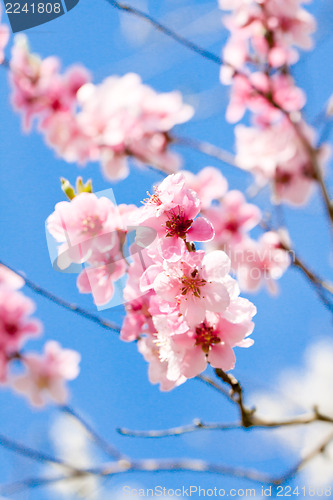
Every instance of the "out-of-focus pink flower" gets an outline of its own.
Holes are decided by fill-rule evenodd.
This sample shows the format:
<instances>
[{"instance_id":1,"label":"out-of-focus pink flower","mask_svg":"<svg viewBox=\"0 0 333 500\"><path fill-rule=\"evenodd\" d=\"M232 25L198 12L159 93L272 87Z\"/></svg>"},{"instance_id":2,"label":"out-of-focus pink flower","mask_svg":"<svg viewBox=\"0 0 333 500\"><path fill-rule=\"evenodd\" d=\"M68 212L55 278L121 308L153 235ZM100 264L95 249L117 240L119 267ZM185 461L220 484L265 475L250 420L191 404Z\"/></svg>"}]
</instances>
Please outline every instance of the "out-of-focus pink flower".
<instances>
[{"instance_id":1,"label":"out-of-focus pink flower","mask_svg":"<svg viewBox=\"0 0 333 500\"><path fill-rule=\"evenodd\" d=\"M94 193L82 193L74 197L70 202L61 202L56 205L55 210L47 219L47 229L57 242L62 243L58 250L58 264L60 268L66 268L71 262L82 263L87 261L92 255L94 251L101 252L105 252L110 250L119 244L119 240L118 231L124 231L122 220L116 207L108 198L104 197L98 198Z\"/></svg>"},{"instance_id":2,"label":"out-of-focus pink flower","mask_svg":"<svg viewBox=\"0 0 333 500\"><path fill-rule=\"evenodd\" d=\"M138 341L138 350L149 364L148 374L149 380L152 384L160 384L160 389L163 391L169 391L187 381L187 378L179 372L179 370L173 366L178 365L177 360L180 363L181 358L184 353L184 350L174 344L170 335L165 337L162 346L161 345L161 338L158 338L157 333L148 337L144 337ZM161 353L161 346L165 350L168 348L169 356L172 356L173 364L167 359L163 359ZM172 364L173 370L169 369Z\"/></svg>"},{"instance_id":3,"label":"out-of-focus pink flower","mask_svg":"<svg viewBox=\"0 0 333 500\"><path fill-rule=\"evenodd\" d=\"M146 334L151 334L155 332L155 328L152 321L152 315L150 311L151 304L151 300L154 295L153 290L142 291L140 287L140 281L143 274L148 268L154 264L161 263L162 259L158 253L152 257L145 249L133 244L130 249L132 260L128 269L128 279L123 294L125 304L126 316L121 329L121 338L125 341L132 341L136 339L141 335Z\"/></svg>"},{"instance_id":4,"label":"out-of-focus pink flower","mask_svg":"<svg viewBox=\"0 0 333 500\"><path fill-rule=\"evenodd\" d=\"M89 261L89 267L87 267L78 275L77 284L80 293L92 293L96 306L102 306L108 303L112 298L114 294L114 283L125 274L127 266L125 261L119 249L117 248L101 253L95 251Z\"/></svg>"},{"instance_id":5,"label":"out-of-focus pink flower","mask_svg":"<svg viewBox=\"0 0 333 500\"><path fill-rule=\"evenodd\" d=\"M81 166L85 165L88 161L98 161L100 153L96 145L92 142L91 138L84 134L78 123L76 115L71 111L59 111L49 116L47 120L41 124L40 128L44 135L45 140L48 145L54 149L58 156L64 159L68 162L76 162Z\"/></svg>"},{"instance_id":6,"label":"out-of-focus pink flower","mask_svg":"<svg viewBox=\"0 0 333 500\"><path fill-rule=\"evenodd\" d=\"M308 152L294 128L286 119L273 125L263 128L237 126L235 132L236 136L237 164L243 168L252 172L261 186L269 181L272 185L273 197L274 202L285 201L294 205L300 205L306 203L310 196L314 185L314 174ZM314 144L314 134L312 129L303 123L300 129L310 144ZM319 165L323 168L329 154L328 148L324 145L318 153Z\"/></svg>"},{"instance_id":7,"label":"out-of-focus pink flower","mask_svg":"<svg viewBox=\"0 0 333 500\"><path fill-rule=\"evenodd\" d=\"M196 174L189 171L182 171L182 175L184 176L186 182L186 186L196 192L197 195L200 200L200 205L202 210L210 206L213 201L221 199L227 191L228 187L228 183L226 179L219 170L213 167L205 167Z\"/></svg>"},{"instance_id":8,"label":"out-of-focus pink flower","mask_svg":"<svg viewBox=\"0 0 333 500\"><path fill-rule=\"evenodd\" d=\"M20 292L13 290L3 284L0 288L0 351L8 354L13 353L21 347L24 341L31 336L37 336L42 330L42 325L37 319L33 319L29 316L35 311L35 306L34 302Z\"/></svg>"},{"instance_id":9,"label":"out-of-focus pink flower","mask_svg":"<svg viewBox=\"0 0 333 500\"><path fill-rule=\"evenodd\" d=\"M255 72L248 76L241 74L234 76L230 103L227 110L227 120L232 123L237 123L243 116L247 108L255 114L259 116L258 120L268 123L273 122L282 116L280 110L275 106L277 105L283 110L287 112L297 111L303 108L306 101L304 92L295 85L292 77L282 74L276 74L270 77L261 72Z\"/></svg>"},{"instance_id":10,"label":"out-of-focus pink flower","mask_svg":"<svg viewBox=\"0 0 333 500\"><path fill-rule=\"evenodd\" d=\"M77 117L79 125L84 134L90 138L99 149L102 166L106 177L112 180L127 177L128 169L126 158L131 155L140 162L152 164L163 170L171 173L179 167L179 159L169 151L169 143L168 132L177 124L185 122L191 118L193 111L191 107L183 103L181 96L178 92L158 94L150 87L143 85L138 75L130 73L122 77L109 77L99 85L88 84L82 87L78 94L78 99L81 109Z\"/></svg>"},{"instance_id":11,"label":"out-of-focus pink flower","mask_svg":"<svg viewBox=\"0 0 333 500\"><path fill-rule=\"evenodd\" d=\"M271 231L266 233L257 241L249 239L243 241L235 251L233 261L235 264L238 282L242 290L253 292L259 290L265 283L271 293L276 293L277 289L276 280L280 279L290 264L290 257L287 251L282 247L280 236L276 233Z\"/></svg>"},{"instance_id":12,"label":"out-of-focus pink flower","mask_svg":"<svg viewBox=\"0 0 333 500\"><path fill-rule=\"evenodd\" d=\"M155 193L148 199L140 211L138 218L138 223L146 227L153 229L158 237L156 243L163 257L168 260L178 260L185 250L185 241L208 241L213 238L214 232L211 223L202 217L196 218L200 210L200 201L195 192L187 188L184 176L180 173L168 176L155 190ZM142 244L145 245L145 239L143 234Z\"/></svg>"},{"instance_id":13,"label":"out-of-focus pink flower","mask_svg":"<svg viewBox=\"0 0 333 500\"><path fill-rule=\"evenodd\" d=\"M178 262L172 262L164 261L162 270L158 265L152 266L142 275L141 286L142 291L153 289L160 298L171 303L178 303L180 312L190 326L200 323L204 320L206 311L223 312L228 306L230 302L229 286L232 286L228 274L230 267L230 260L224 252L216 251L206 254L202 251L185 254ZM151 281L155 273L155 279Z\"/></svg>"},{"instance_id":14,"label":"out-of-focus pink flower","mask_svg":"<svg viewBox=\"0 0 333 500\"><path fill-rule=\"evenodd\" d=\"M24 279L3 265L0 265L0 286L5 285L14 290L21 288L24 286Z\"/></svg>"},{"instance_id":15,"label":"out-of-focus pink flower","mask_svg":"<svg viewBox=\"0 0 333 500\"><path fill-rule=\"evenodd\" d=\"M23 123L25 130L31 129L31 121L35 118L42 120L42 126L45 127L48 119L56 113L71 110L76 106L76 96L77 92L81 86L89 81L90 77L86 69L80 66L71 67L64 75L60 75L60 63L58 59L54 57L50 57L43 59L36 55L30 53L26 38L22 35L16 37L16 41L12 51L12 56L10 64L10 78L13 91L12 96L13 107L23 115Z\"/></svg>"},{"instance_id":16,"label":"out-of-focus pink flower","mask_svg":"<svg viewBox=\"0 0 333 500\"><path fill-rule=\"evenodd\" d=\"M249 231L258 224L261 218L261 213L259 208L252 204L247 203L244 196L240 191L232 190L225 195L218 205L206 209L204 213L213 225L215 233L215 238L207 245L210 247L224 249L228 254L228 248L240 243Z\"/></svg>"},{"instance_id":17,"label":"out-of-focus pink flower","mask_svg":"<svg viewBox=\"0 0 333 500\"><path fill-rule=\"evenodd\" d=\"M16 391L25 395L33 406L42 407L51 400L56 403L63 405L67 402L69 396L66 384L67 381L75 379L79 373L80 354L75 351L62 348L56 341L50 341L46 343L43 355L33 354L24 355L23 360L26 369L26 373L22 375L12 377L11 384Z\"/></svg>"}]
</instances>

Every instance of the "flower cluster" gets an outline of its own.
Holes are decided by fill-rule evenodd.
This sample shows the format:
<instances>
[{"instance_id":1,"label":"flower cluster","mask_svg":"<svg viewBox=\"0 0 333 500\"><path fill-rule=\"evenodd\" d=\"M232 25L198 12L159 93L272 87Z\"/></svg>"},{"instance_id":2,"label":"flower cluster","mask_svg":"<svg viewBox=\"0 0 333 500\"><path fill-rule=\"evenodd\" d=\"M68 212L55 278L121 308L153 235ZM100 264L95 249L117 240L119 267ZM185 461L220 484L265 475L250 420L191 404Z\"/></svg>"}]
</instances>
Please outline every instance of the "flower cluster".
<instances>
[{"instance_id":1,"label":"flower cluster","mask_svg":"<svg viewBox=\"0 0 333 500\"><path fill-rule=\"evenodd\" d=\"M131 248L133 258L128 271L128 279L124 292L126 316L121 333L122 339L126 341L138 340L138 349L149 363L149 378L152 383L160 383L161 390L169 390L204 371L208 363L214 367L229 370L235 366L234 346L249 347L253 342L246 338L253 330L252 318L257 310L248 300L239 297L238 283L229 275L230 259L221 249L207 253L201 250L196 250L193 241L210 241L215 233L207 219L197 216L202 207L199 196L186 185L186 177L182 174L174 174L165 179L137 212L137 222L144 225L144 231L138 231L137 241ZM149 245L145 239L149 233L148 229L155 231L156 237Z\"/></svg>"},{"instance_id":2,"label":"flower cluster","mask_svg":"<svg viewBox=\"0 0 333 500\"><path fill-rule=\"evenodd\" d=\"M317 151L313 130L302 120L300 112L306 101L305 94L295 84L288 67L297 61L298 55L295 46L308 50L312 46L311 35L315 29L315 22L312 16L302 8L300 0L256 0L233 2L226 0L220 0L220 7L232 11L231 15L226 16L225 23L231 34L223 53L224 63L221 73L221 81L226 84L232 84L231 99L227 111L227 119L236 124L242 117L247 109L252 113L253 123L252 127L236 126L236 135L237 165L253 173L260 186L268 182L272 186L273 202L278 203L283 201L293 205L300 205L306 203L311 193L316 178L311 150L317 156L318 168L323 169L328 152L325 147Z\"/></svg>"},{"instance_id":3,"label":"flower cluster","mask_svg":"<svg viewBox=\"0 0 333 500\"><path fill-rule=\"evenodd\" d=\"M35 309L35 303L18 290L25 284L23 280L3 266L0 266L0 384L9 385L16 391L24 394L34 406L42 406L50 399L60 404L64 404L68 398L68 392L65 384L67 380L73 380L78 374L79 354L73 351L61 348L58 343L50 341L45 344L45 353L41 355L23 351L23 347L29 339L38 336L42 331L42 325L40 321L31 317ZM21 363L26 371L21 375L10 375L10 368L15 361Z\"/></svg>"},{"instance_id":4,"label":"flower cluster","mask_svg":"<svg viewBox=\"0 0 333 500\"><path fill-rule=\"evenodd\" d=\"M91 83L89 74L86 69L76 65L60 75L60 61L54 57L43 59L29 52L26 38L21 36L17 38L13 49L11 63L12 104L23 116L24 129L29 129L34 118L39 121L39 128L44 135L46 142L65 160L83 165L90 161L100 161L105 177L112 180L125 178L128 174L128 157L132 157L141 163L149 164L168 173L173 172L179 167L180 161L178 156L170 151L169 147L171 140L169 133L174 126L190 119L194 110L189 106L184 104L180 93L176 92L158 94L150 87L143 85L139 76L131 73L120 77L108 77L99 86Z\"/></svg>"},{"instance_id":5,"label":"flower cluster","mask_svg":"<svg viewBox=\"0 0 333 500\"><path fill-rule=\"evenodd\" d=\"M255 292L265 283L271 292L276 292L277 288L275 281L281 277L290 264L290 259L282 244L280 237L276 232L270 231L265 233L257 240L250 238L250 232L261 220L261 213L258 207L247 202L243 194L237 190L229 190L227 181L218 170L211 167L206 167L197 176L190 172L184 172L187 184L204 202L200 212L212 223L215 235L213 240L206 243L206 247L210 250L224 250L231 260L231 268L236 273L241 290Z\"/></svg>"},{"instance_id":6,"label":"flower cluster","mask_svg":"<svg viewBox=\"0 0 333 500\"><path fill-rule=\"evenodd\" d=\"M73 263L85 264L85 269L80 273L77 282L80 293L92 293L97 306L106 305L112 298L114 291L114 282L126 273L127 266L122 253L122 246L126 233L126 218L130 215L131 207L127 207L127 214L121 215L122 206L117 208L112 201L103 196L99 198L94 193L82 192L77 195L70 201L61 202L56 205L55 210L47 219L47 229L59 245L58 250L57 264L61 269L65 269Z\"/></svg>"}]
</instances>

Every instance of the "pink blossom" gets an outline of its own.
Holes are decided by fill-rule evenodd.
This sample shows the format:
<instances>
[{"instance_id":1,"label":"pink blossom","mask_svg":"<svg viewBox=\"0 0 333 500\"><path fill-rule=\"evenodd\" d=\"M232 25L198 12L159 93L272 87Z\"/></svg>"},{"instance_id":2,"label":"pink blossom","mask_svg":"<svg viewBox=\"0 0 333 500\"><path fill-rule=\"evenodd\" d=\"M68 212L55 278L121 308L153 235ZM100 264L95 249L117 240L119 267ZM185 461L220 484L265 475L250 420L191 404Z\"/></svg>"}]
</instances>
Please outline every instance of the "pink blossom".
<instances>
[{"instance_id":1,"label":"pink blossom","mask_svg":"<svg viewBox=\"0 0 333 500\"><path fill-rule=\"evenodd\" d=\"M132 341L136 339L141 335L145 333L152 333L156 331L152 322L152 316L150 312L151 299L154 294L152 290L142 292L140 285L140 280L145 270L154 264L163 261L159 255L155 255L154 259L149 255L146 250L141 248L134 244L131 247L131 253L132 261L128 269L128 279L123 294L125 304L126 316L123 323L121 331L121 338L125 341Z\"/></svg>"},{"instance_id":2,"label":"pink blossom","mask_svg":"<svg viewBox=\"0 0 333 500\"><path fill-rule=\"evenodd\" d=\"M230 260L223 251L215 251L205 255L203 251L187 253L177 262L164 261L162 269L159 265L152 266L146 270L141 279L141 291L153 289L160 298L167 302L178 303L179 310L189 325L194 325L203 321L207 311L222 312L227 308L230 302L229 288L231 279L228 275L230 267Z\"/></svg>"},{"instance_id":3,"label":"pink blossom","mask_svg":"<svg viewBox=\"0 0 333 500\"><path fill-rule=\"evenodd\" d=\"M120 216L116 207L108 198L104 197L98 198L94 193L82 193L74 197L70 202L66 201L57 204L54 212L47 218L47 228L49 232L55 239L61 245L58 250L58 264L60 268L66 268L71 262L82 263L87 261L92 255L94 251L101 252L106 252L118 245L119 241L118 231L122 232L125 230Z\"/></svg>"},{"instance_id":4,"label":"pink blossom","mask_svg":"<svg viewBox=\"0 0 333 500\"><path fill-rule=\"evenodd\" d=\"M81 109L77 117L79 125L82 131L99 149L102 166L106 177L112 180L126 177L128 173L127 157L132 156L141 162L151 164L165 171L172 172L179 167L179 158L169 151L169 142L168 133L175 125L189 120L194 112L190 106L183 104L181 96L178 92L159 94L149 87L142 84L139 75L130 73L122 77L109 77L99 85L88 84L81 88L78 94L78 99Z\"/></svg>"},{"instance_id":5,"label":"pink blossom","mask_svg":"<svg viewBox=\"0 0 333 500\"><path fill-rule=\"evenodd\" d=\"M314 183L314 174L308 152L294 128L286 119L281 122L264 128L237 126L235 130L237 155L236 160L238 165L254 174L260 186L268 182L272 183L273 195L273 201L277 202L284 201L294 205L300 205L306 203L312 192ZM314 134L312 129L304 124L299 128L310 143L314 144ZM319 163L322 169L328 157L328 150L326 146L321 148L318 154Z\"/></svg>"},{"instance_id":6,"label":"pink blossom","mask_svg":"<svg viewBox=\"0 0 333 500\"><path fill-rule=\"evenodd\" d=\"M149 368L148 372L149 380L152 384L160 384L160 389L163 391L169 391L187 381L187 378L181 374L177 377L175 371L173 374L169 368L169 360L164 360L160 353L160 348L161 340L158 339L156 334L151 336L143 338L138 341L138 350L149 364ZM172 345L172 340L170 336L164 339L170 344L170 356L172 352L172 358L176 359L178 353L182 355L182 350ZM171 374L171 379L167 377ZM165 344L163 349L166 349Z\"/></svg>"},{"instance_id":7,"label":"pink blossom","mask_svg":"<svg viewBox=\"0 0 333 500\"><path fill-rule=\"evenodd\" d=\"M276 293L277 289L276 280L280 279L290 264L290 257L286 250L282 248L280 236L276 233L271 231L266 233L257 241L251 240L250 238L244 241L235 251L233 262L236 262L236 269L238 282L242 290L253 292L259 290L262 285L266 284L271 293Z\"/></svg>"},{"instance_id":8,"label":"pink blossom","mask_svg":"<svg viewBox=\"0 0 333 500\"><path fill-rule=\"evenodd\" d=\"M66 381L73 380L78 376L79 370L80 355L75 351L62 348L56 341L50 341L46 343L43 355L33 354L28 354L23 356L23 361L26 371L23 375L13 377L11 383L12 387L18 392L24 394L29 400L32 405L39 407L43 406L51 400L62 405L67 402L69 395L66 385Z\"/></svg>"},{"instance_id":9,"label":"pink blossom","mask_svg":"<svg viewBox=\"0 0 333 500\"><path fill-rule=\"evenodd\" d=\"M252 204L247 203L244 196L240 191L232 190L225 195L218 205L206 209L204 213L213 225L215 233L214 239L208 246L215 248L223 248L228 254L228 248L240 243L249 231L258 224L261 218L261 213L259 208Z\"/></svg>"},{"instance_id":10,"label":"pink blossom","mask_svg":"<svg viewBox=\"0 0 333 500\"><path fill-rule=\"evenodd\" d=\"M186 187L186 181L183 174L179 173L168 176L155 190L155 192L146 202L139 214L138 223L146 227L152 228L156 233L158 237L157 244L162 256L168 260L177 260L185 250L184 241L208 241L213 238L214 232L212 226L205 218L201 217L196 218L200 210L200 201L195 192ZM145 246L144 237L141 242ZM140 237L136 239L139 241Z\"/></svg>"},{"instance_id":11,"label":"pink blossom","mask_svg":"<svg viewBox=\"0 0 333 500\"><path fill-rule=\"evenodd\" d=\"M234 290L230 304L224 313L220 314L207 312L204 321L190 328L178 314L160 314L152 318L157 332L139 341L139 349L150 364L149 371L149 378L152 383L161 383L161 390L169 390L182 383L187 379L197 376L205 370L208 363L214 367L228 371L234 367L235 361L234 347L250 347L254 342L247 338L252 332L254 326L252 319L256 313L256 309L248 300L238 297L238 290Z\"/></svg>"},{"instance_id":12,"label":"pink blossom","mask_svg":"<svg viewBox=\"0 0 333 500\"><path fill-rule=\"evenodd\" d=\"M13 48L10 66L10 78L13 91L12 96L12 102L15 109L23 114L24 129L29 130L31 126L31 120L36 117L40 118L44 127L48 119L58 112L71 110L76 103L76 94L79 88L90 79L88 74L85 68L78 66L70 68L64 75L60 75L60 63L58 59L54 57L49 57L42 60L39 56L30 53L26 38L22 35L16 37L16 42Z\"/></svg>"},{"instance_id":13,"label":"pink blossom","mask_svg":"<svg viewBox=\"0 0 333 500\"><path fill-rule=\"evenodd\" d=\"M17 274L12 271L4 265L0 265L0 286L5 285L10 288L15 290L23 287L25 282L23 278Z\"/></svg>"},{"instance_id":14,"label":"pink blossom","mask_svg":"<svg viewBox=\"0 0 333 500\"><path fill-rule=\"evenodd\" d=\"M34 302L20 292L11 289L1 284L0 289L0 351L7 353L12 353L19 349L27 338L31 336L37 336L42 330L42 325L37 319L33 319L29 316L35 311L35 306Z\"/></svg>"},{"instance_id":15,"label":"pink blossom","mask_svg":"<svg viewBox=\"0 0 333 500\"><path fill-rule=\"evenodd\" d=\"M99 150L89 137L83 132L77 120L77 116L71 111L66 111L59 111L48 117L47 121L40 125L40 130L43 132L46 143L55 150L56 154L68 162L76 162L82 167L89 161L98 161L100 154Z\"/></svg>"},{"instance_id":16,"label":"pink blossom","mask_svg":"<svg viewBox=\"0 0 333 500\"><path fill-rule=\"evenodd\" d=\"M213 167L205 167L196 174L189 171L181 171L185 179L187 187L195 192L200 200L202 209L209 207L214 200L219 200L226 194L228 187L228 183L226 179L219 170Z\"/></svg>"},{"instance_id":17,"label":"pink blossom","mask_svg":"<svg viewBox=\"0 0 333 500\"><path fill-rule=\"evenodd\" d=\"M277 104L280 108L287 112L297 111L303 108L306 101L305 95L303 91L295 86L293 80L290 76L281 74L276 74L270 77L263 73L259 72L255 72L248 76L242 74L234 76L230 103L227 110L227 120L232 123L239 121L243 116L247 107L254 113L259 115L259 121L261 114L266 123L272 122L281 117L281 113L273 103Z\"/></svg>"},{"instance_id":18,"label":"pink blossom","mask_svg":"<svg viewBox=\"0 0 333 500\"><path fill-rule=\"evenodd\" d=\"M236 359L233 349L235 346L248 347L252 345L253 341L245 338L252 333L254 326L252 318L256 313L256 308L248 300L237 297L231 302L226 315L221 315L207 312L203 322L195 326L190 333L192 345L188 349L182 361L181 372L187 378L191 378L198 375L206 369L208 363L215 368L219 368L225 371L233 369L235 365Z\"/></svg>"},{"instance_id":19,"label":"pink blossom","mask_svg":"<svg viewBox=\"0 0 333 500\"><path fill-rule=\"evenodd\" d=\"M114 283L125 274L127 266L122 254L116 246L112 251L108 251L101 253L95 251L89 261L89 267L87 267L78 275L77 284L80 293L92 293L96 306L102 306L108 303L112 298L114 294Z\"/></svg>"}]
</instances>

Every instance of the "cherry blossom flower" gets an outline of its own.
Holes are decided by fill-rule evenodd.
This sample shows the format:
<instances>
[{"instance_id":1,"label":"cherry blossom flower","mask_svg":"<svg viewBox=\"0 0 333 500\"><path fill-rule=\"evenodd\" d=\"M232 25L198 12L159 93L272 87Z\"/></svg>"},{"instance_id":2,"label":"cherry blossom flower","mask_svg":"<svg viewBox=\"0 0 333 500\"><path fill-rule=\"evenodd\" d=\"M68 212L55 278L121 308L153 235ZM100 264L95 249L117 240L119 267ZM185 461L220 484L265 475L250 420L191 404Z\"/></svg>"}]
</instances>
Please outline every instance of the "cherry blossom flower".
<instances>
[{"instance_id":1,"label":"cherry blossom flower","mask_svg":"<svg viewBox=\"0 0 333 500\"><path fill-rule=\"evenodd\" d=\"M123 178L128 175L127 157L132 156L141 162L152 164L165 171L172 172L179 167L179 158L168 150L169 142L168 132L176 125L187 121L192 117L193 111L190 106L183 104L181 96L178 92L159 94L142 83L138 75L130 73L122 77L109 77L99 85L88 84L82 87L78 94L78 102L81 108L77 118L80 127L84 134L89 137L99 149L102 166L105 176L111 180Z\"/></svg>"},{"instance_id":2,"label":"cherry blossom flower","mask_svg":"<svg viewBox=\"0 0 333 500\"><path fill-rule=\"evenodd\" d=\"M12 96L12 103L15 109L23 115L23 125L25 130L30 130L32 119L37 117L42 120L42 123L45 128L48 118L59 112L72 110L76 103L76 95L79 88L90 80L89 74L86 69L80 66L75 66L71 68L63 75L60 74L60 63L58 59L54 57L49 57L42 60L39 56L30 53L25 35L16 36L15 44L12 51L12 56L10 64L10 78L13 91Z\"/></svg>"},{"instance_id":3,"label":"cherry blossom flower","mask_svg":"<svg viewBox=\"0 0 333 500\"><path fill-rule=\"evenodd\" d=\"M251 229L257 225L261 218L261 213L259 208L252 204L247 203L244 196L240 191L233 190L227 192L218 205L206 209L204 213L208 219L213 225L215 233L214 239L207 244L208 248L223 249L228 253L229 248L232 252L232 247L240 243Z\"/></svg>"},{"instance_id":4,"label":"cherry blossom flower","mask_svg":"<svg viewBox=\"0 0 333 500\"><path fill-rule=\"evenodd\" d=\"M210 206L214 200L219 200L226 194L228 187L228 183L226 179L216 167L205 167L196 174L189 171L182 171L182 175L184 176L186 182L186 186L190 189L196 192L201 204L201 209L203 210Z\"/></svg>"},{"instance_id":5,"label":"cherry blossom flower","mask_svg":"<svg viewBox=\"0 0 333 500\"><path fill-rule=\"evenodd\" d=\"M293 205L300 205L307 202L313 190L315 178L308 151L292 125L285 120L265 128L247 127L240 125L235 128L237 153L236 160L241 167L252 172L255 176L259 185L263 185L267 182L272 182L273 202L285 201ZM322 169L329 156L329 149L324 144L317 154L320 165ZM314 131L303 123L301 129L310 143L314 145Z\"/></svg>"},{"instance_id":6,"label":"cherry blossom flower","mask_svg":"<svg viewBox=\"0 0 333 500\"><path fill-rule=\"evenodd\" d=\"M11 386L18 392L26 396L33 406L42 407L51 400L56 403L64 405L67 402L69 395L66 385L66 381L75 379L79 373L80 354L75 351L62 348L56 341L50 341L45 344L44 351L42 355L31 353L24 355L23 361L26 371L23 375L13 376L11 382Z\"/></svg>"},{"instance_id":7,"label":"cherry blossom flower","mask_svg":"<svg viewBox=\"0 0 333 500\"><path fill-rule=\"evenodd\" d=\"M142 291L153 288L157 295L167 302L178 302L179 310L189 325L196 325L204 320L206 311L222 312L229 306L230 298L228 287L230 283L228 274L230 267L230 260L224 252L216 251L205 254L202 250L192 253L187 253L177 262L164 261L162 266L154 265L147 269L141 279L141 287ZM149 283L153 275L157 275L150 285Z\"/></svg>"},{"instance_id":8,"label":"cherry blossom flower","mask_svg":"<svg viewBox=\"0 0 333 500\"><path fill-rule=\"evenodd\" d=\"M128 269L128 278L123 293L126 314L121 331L121 339L125 341L132 341L137 339L141 335L145 333L155 333L155 328L152 321L152 316L149 311L151 303L151 299L154 294L152 290L142 292L140 286L140 280L145 270L155 263L161 261L161 257L156 254L154 261L148 254L146 250L141 248L134 244L131 248L132 261Z\"/></svg>"},{"instance_id":9,"label":"cherry blossom flower","mask_svg":"<svg viewBox=\"0 0 333 500\"><path fill-rule=\"evenodd\" d=\"M36 319L30 317L35 309L35 305L33 301L19 292L13 290L1 284L0 289L0 350L7 354L13 353L21 347L23 343L27 338L36 336L42 332L42 324Z\"/></svg>"},{"instance_id":10,"label":"cherry blossom flower","mask_svg":"<svg viewBox=\"0 0 333 500\"><path fill-rule=\"evenodd\" d=\"M177 260L183 254L185 247L184 242L189 241L208 241L212 239L214 234L213 228L209 221L202 217L196 218L200 210L200 201L195 192L186 187L186 181L183 174L179 173L168 176L155 190L155 193L147 200L138 217L138 223L155 230L158 237L156 243L163 257L168 260ZM145 247L145 237L140 239ZM139 242L140 238L139 236L136 241Z\"/></svg>"},{"instance_id":11,"label":"cherry blossom flower","mask_svg":"<svg viewBox=\"0 0 333 500\"><path fill-rule=\"evenodd\" d=\"M83 192L73 198L70 202L66 201L57 204L54 212L47 218L47 229L57 242L61 244L58 250L58 264L60 268L66 268L72 262L81 263L85 262L91 258L94 251L101 252L107 252L119 245L119 238L118 231L122 232L125 231L120 215L116 207L108 198L104 197L98 198L95 194Z\"/></svg>"},{"instance_id":12,"label":"cherry blossom flower","mask_svg":"<svg viewBox=\"0 0 333 500\"><path fill-rule=\"evenodd\" d=\"M228 107L226 117L229 122L234 123L241 120L247 108L259 116L258 121L262 121L268 123L276 121L282 114L278 107L287 112L298 111L305 105L306 99L304 92L295 86L293 80L290 76L282 74L275 74L270 77L261 72L254 72L249 76L242 74L236 75L233 80L233 84L230 103Z\"/></svg>"},{"instance_id":13,"label":"cherry blossom flower","mask_svg":"<svg viewBox=\"0 0 333 500\"><path fill-rule=\"evenodd\" d=\"M163 391L169 391L184 383L187 379L176 367L177 363L173 362L173 370L169 368L169 360L163 359L163 355L161 355L161 348L165 350L168 349L169 356L174 360L181 356L183 354L184 350L175 345L170 335L164 337L164 343L159 335L156 334L140 339L138 342L138 350L149 364L148 374L149 380L152 384L160 384L160 389Z\"/></svg>"},{"instance_id":14,"label":"cherry blossom flower","mask_svg":"<svg viewBox=\"0 0 333 500\"><path fill-rule=\"evenodd\" d=\"M290 264L290 257L287 251L282 247L280 237L276 232L270 231L265 233L256 241L249 238L243 241L244 242L234 249L233 262L236 269L238 282L242 291L257 291L265 283L271 293L276 293L277 289L276 280L280 279Z\"/></svg>"},{"instance_id":15,"label":"cherry blossom flower","mask_svg":"<svg viewBox=\"0 0 333 500\"><path fill-rule=\"evenodd\" d=\"M236 359L233 349L234 346L247 347L252 345L254 341L244 338L252 333L254 326L252 318L256 313L256 309L250 301L238 297L232 301L226 315L207 312L204 321L194 327L191 332L187 348L186 353L182 360L181 373L188 378L192 378L203 372L206 368L208 363L215 368L219 368L224 371L228 371L234 368ZM181 345L186 344L182 338Z\"/></svg>"},{"instance_id":16,"label":"cherry blossom flower","mask_svg":"<svg viewBox=\"0 0 333 500\"><path fill-rule=\"evenodd\" d=\"M87 267L78 275L77 284L80 293L92 293L96 306L102 306L108 303L112 298L114 294L114 283L126 273L127 266L122 254L116 246L112 251L108 251L101 253L94 251L92 258L89 259L89 267Z\"/></svg>"},{"instance_id":17,"label":"cherry blossom flower","mask_svg":"<svg viewBox=\"0 0 333 500\"><path fill-rule=\"evenodd\" d=\"M12 289L16 290L22 288L24 285L24 279L20 276L9 269L5 266L4 265L0 265L0 286L5 285Z\"/></svg>"}]
</instances>

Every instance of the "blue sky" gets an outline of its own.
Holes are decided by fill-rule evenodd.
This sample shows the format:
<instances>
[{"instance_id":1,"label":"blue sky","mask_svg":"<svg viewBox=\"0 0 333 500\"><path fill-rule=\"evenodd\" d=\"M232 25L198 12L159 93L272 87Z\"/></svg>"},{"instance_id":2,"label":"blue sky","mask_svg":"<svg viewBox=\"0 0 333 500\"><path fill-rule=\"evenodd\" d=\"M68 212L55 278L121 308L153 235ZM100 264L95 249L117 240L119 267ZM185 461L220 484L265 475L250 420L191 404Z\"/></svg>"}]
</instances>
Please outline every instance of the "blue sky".
<instances>
[{"instance_id":1,"label":"blue sky","mask_svg":"<svg viewBox=\"0 0 333 500\"><path fill-rule=\"evenodd\" d=\"M82 353L81 376L71 384L73 406L91 419L100 432L133 457L194 457L276 473L284 470L296 459L268 445L259 431L198 434L158 441L135 440L118 436L114 429L120 426L145 429L170 427L188 423L198 417L205 421L231 421L237 418L235 411L223 398L194 380L169 393L165 394L147 381L147 364L136 351L136 345L122 343L117 337L39 297L35 297L38 315L44 322L44 339L56 339L65 346L78 350ZM160 91L181 90L186 101L192 103L197 111L193 121L178 128L179 135L199 138L233 151L233 128L225 122L224 116L229 90L220 85L217 66L173 42L138 19L117 12L102 0L80 0L79 6L51 23L26 31L33 51L44 56L59 55L64 68L79 61L90 69L96 83L112 74L139 73L144 81ZM6 70L0 69L1 114L0 217L0 246L2 259L28 275L31 279L68 300L94 310L90 296L79 295L75 283L75 275L56 273L50 264L44 230L45 221L57 202L63 199L59 179L62 175L74 181L78 175L93 179L95 191L112 187L118 203L138 203L159 179L157 174L132 167L128 180L112 185L104 180L96 163L82 170L59 159L44 145L42 137L35 132L28 136L22 135L19 116L14 113L9 103L9 89ZM291 269L280 281L281 294L274 299L264 291L250 298L258 308L253 348L238 351L235 375L242 381L247 395L264 388L272 391L278 374L293 365L300 365L307 345L331 332L331 318L299 272ZM310 97L305 108L310 123L323 108L333 90L332 37L333 7L331 0L316 0L310 7L318 19L317 48L313 53L303 53L293 72ZM215 1L205 0L128 1L133 5L138 5L196 42L219 54L226 36ZM323 275L333 278L329 258L330 248L329 231L320 199L316 194L304 211L286 209L285 213L295 246L304 259ZM52 410L41 412L30 409L24 401L4 389L0 393L0 422L2 433L48 451L48 427L56 412ZM130 480L151 487L159 483L172 488L195 483L203 487L218 486L226 488L249 484L233 478L162 473L157 475L132 475ZM207 165L213 165L221 169L232 188L244 189L250 184L250 178L214 160L189 150L180 149L186 168L195 171ZM36 472L37 467L0 448L0 483L17 478ZM120 324L124 313L121 307L102 312L104 316ZM48 499L46 491L38 490L14 498L28 500ZM257 200L261 208L269 209L269 193L263 192ZM111 486L122 484L124 478L114 478ZM30 347L40 348L42 342L33 342ZM330 176L328 184L333 188Z\"/></svg>"}]
</instances>

